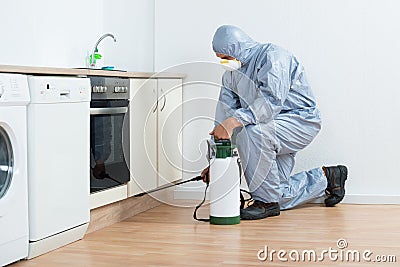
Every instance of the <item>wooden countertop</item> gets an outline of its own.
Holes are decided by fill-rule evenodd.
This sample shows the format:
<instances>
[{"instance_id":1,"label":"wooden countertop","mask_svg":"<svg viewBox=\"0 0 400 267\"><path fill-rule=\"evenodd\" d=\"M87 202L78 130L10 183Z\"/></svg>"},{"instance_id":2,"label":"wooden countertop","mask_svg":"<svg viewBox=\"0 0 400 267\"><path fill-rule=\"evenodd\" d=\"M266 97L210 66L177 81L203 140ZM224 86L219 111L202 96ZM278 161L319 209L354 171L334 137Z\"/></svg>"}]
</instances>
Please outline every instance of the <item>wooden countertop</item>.
<instances>
[{"instance_id":1,"label":"wooden countertop","mask_svg":"<svg viewBox=\"0 0 400 267\"><path fill-rule=\"evenodd\" d=\"M9 65L0 65L0 72L7 73L33 74L42 75L56 75L79 76L106 76L115 77L138 78L184 78L185 74L162 72L158 73L150 72L129 72L114 70L104 70L81 68L66 68L44 67L25 66Z\"/></svg>"}]
</instances>

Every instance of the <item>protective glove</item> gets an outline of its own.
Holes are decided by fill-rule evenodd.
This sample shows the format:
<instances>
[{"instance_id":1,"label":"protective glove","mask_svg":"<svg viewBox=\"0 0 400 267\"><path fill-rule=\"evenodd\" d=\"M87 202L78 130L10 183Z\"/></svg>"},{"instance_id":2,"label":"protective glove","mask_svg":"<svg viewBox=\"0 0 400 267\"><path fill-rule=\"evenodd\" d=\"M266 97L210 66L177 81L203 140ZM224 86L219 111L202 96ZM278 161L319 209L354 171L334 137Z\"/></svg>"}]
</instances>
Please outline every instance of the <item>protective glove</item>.
<instances>
[{"instance_id":1,"label":"protective glove","mask_svg":"<svg viewBox=\"0 0 400 267\"><path fill-rule=\"evenodd\" d=\"M209 183L210 180L209 175L209 167L207 167L202 171L201 176L203 178L203 182L205 183Z\"/></svg>"}]
</instances>

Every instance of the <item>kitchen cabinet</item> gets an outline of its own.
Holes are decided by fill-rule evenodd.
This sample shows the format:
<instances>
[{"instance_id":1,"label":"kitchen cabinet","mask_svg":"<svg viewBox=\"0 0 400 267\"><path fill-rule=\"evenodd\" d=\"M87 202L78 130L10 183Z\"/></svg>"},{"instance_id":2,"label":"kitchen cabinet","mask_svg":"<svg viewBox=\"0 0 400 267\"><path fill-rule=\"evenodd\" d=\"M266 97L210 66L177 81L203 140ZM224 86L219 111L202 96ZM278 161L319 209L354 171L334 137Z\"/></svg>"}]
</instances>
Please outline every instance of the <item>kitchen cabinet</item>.
<instances>
[{"instance_id":1,"label":"kitchen cabinet","mask_svg":"<svg viewBox=\"0 0 400 267\"><path fill-rule=\"evenodd\" d=\"M128 187L128 196L132 196L181 179L182 175L182 139L181 135L182 123L182 79L176 79L170 78L164 79L161 78L157 79L131 79L130 112L129 110L131 131L130 148L130 160L131 180Z\"/></svg>"},{"instance_id":2,"label":"kitchen cabinet","mask_svg":"<svg viewBox=\"0 0 400 267\"><path fill-rule=\"evenodd\" d=\"M160 186L182 179L182 79L158 79L158 97L159 101L158 108L157 140L158 160L158 186Z\"/></svg>"},{"instance_id":3,"label":"kitchen cabinet","mask_svg":"<svg viewBox=\"0 0 400 267\"><path fill-rule=\"evenodd\" d=\"M153 189L157 187L157 148L156 144L157 134L157 83L157 79L131 79L130 85L131 89L129 112L130 122L130 164L131 180L128 184L128 197L146 191Z\"/></svg>"}]
</instances>

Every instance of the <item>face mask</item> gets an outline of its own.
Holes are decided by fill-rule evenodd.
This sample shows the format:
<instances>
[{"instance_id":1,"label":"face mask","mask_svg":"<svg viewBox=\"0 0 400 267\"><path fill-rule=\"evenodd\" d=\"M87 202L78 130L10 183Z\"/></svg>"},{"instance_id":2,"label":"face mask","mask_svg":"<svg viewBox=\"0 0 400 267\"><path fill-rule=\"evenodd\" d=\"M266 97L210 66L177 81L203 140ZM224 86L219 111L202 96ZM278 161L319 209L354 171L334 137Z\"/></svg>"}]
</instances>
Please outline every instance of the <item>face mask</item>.
<instances>
[{"instance_id":1,"label":"face mask","mask_svg":"<svg viewBox=\"0 0 400 267\"><path fill-rule=\"evenodd\" d=\"M220 59L220 63L223 68L228 71L232 71L237 70L241 68L241 62L235 59L233 60L222 59L221 61Z\"/></svg>"}]
</instances>

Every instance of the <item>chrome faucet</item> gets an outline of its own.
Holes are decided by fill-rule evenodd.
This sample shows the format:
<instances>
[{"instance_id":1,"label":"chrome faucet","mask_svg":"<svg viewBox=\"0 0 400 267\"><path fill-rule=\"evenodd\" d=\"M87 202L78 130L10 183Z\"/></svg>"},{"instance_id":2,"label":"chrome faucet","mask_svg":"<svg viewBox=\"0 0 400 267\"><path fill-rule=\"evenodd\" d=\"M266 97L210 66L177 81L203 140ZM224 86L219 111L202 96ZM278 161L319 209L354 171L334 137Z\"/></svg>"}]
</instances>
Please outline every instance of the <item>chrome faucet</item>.
<instances>
[{"instance_id":1,"label":"chrome faucet","mask_svg":"<svg viewBox=\"0 0 400 267\"><path fill-rule=\"evenodd\" d=\"M112 37L115 43L116 41L116 39L113 34L109 33L107 33L105 34L98 39L95 45L91 55L91 60L92 62L90 64L90 68L95 68L95 57L94 59L95 53L99 44L104 38L108 37Z\"/></svg>"}]
</instances>

